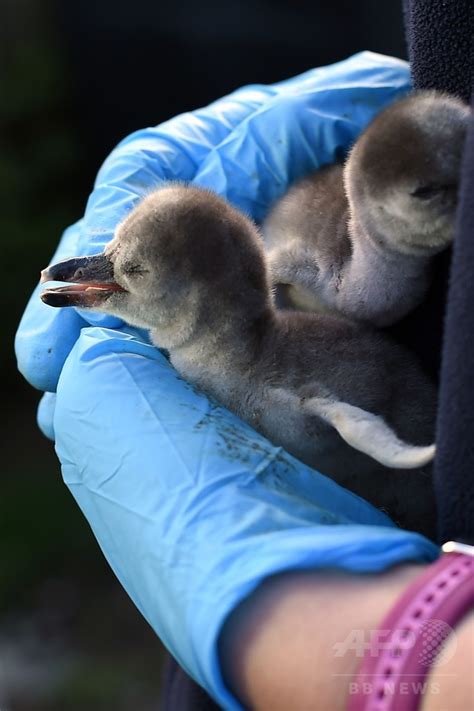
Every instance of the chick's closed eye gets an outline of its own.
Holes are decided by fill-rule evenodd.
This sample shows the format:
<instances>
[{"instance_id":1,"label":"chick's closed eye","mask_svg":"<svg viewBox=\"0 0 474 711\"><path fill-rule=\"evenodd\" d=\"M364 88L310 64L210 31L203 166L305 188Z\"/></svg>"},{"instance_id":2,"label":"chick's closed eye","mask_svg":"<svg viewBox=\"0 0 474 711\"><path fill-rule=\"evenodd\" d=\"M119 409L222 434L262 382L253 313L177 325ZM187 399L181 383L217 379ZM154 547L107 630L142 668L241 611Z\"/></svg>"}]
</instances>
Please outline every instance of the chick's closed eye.
<instances>
[{"instance_id":1,"label":"chick's closed eye","mask_svg":"<svg viewBox=\"0 0 474 711\"><path fill-rule=\"evenodd\" d=\"M142 275L149 272L149 269L147 269L143 266L137 263L125 263L121 268L122 273L128 276L137 276Z\"/></svg>"},{"instance_id":2,"label":"chick's closed eye","mask_svg":"<svg viewBox=\"0 0 474 711\"><path fill-rule=\"evenodd\" d=\"M411 193L412 197L422 200L429 200L436 196L446 192L450 190L455 190L454 186L434 184L421 185L417 188Z\"/></svg>"}]
</instances>

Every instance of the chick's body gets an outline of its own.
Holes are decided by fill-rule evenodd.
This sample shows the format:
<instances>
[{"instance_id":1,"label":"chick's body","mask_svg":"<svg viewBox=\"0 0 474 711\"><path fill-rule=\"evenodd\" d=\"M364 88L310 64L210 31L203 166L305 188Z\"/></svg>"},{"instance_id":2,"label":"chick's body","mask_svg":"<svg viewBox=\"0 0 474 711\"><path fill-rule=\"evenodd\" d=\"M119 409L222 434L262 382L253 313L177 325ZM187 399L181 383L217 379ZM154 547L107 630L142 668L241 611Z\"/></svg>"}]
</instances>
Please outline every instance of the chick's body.
<instances>
[{"instance_id":1,"label":"chick's body","mask_svg":"<svg viewBox=\"0 0 474 711\"><path fill-rule=\"evenodd\" d=\"M299 313L280 313L270 314L266 324L259 323L257 332L247 332L248 360L228 356L233 352L238 353L244 342L241 333L225 342L215 337L209 350L198 341L170 351L171 361L178 371L254 427L274 443L281 446L302 461L388 512L401 525L434 536L435 522L435 506L429 465L416 469L390 469L346 443L333 426L302 406L307 399L329 396L379 415L391 426L400 438L413 444L426 445L433 441L436 404L436 390L415 362L404 350L374 332L363 331L353 323L333 316ZM151 331L153 340L160 347L160 335Z\"/></svg>"},{"instance_id":2,"label":"chick's body","mask_svg":"<svg viewBox=\"0 0 474 711\"><path fill-rule=\"evenodd\" d=\"M433 92L419 92L393 104L379 114L356 141L345 164L327 167L299 181L272 207L262 227L273 282L277 287L278 303L285 307L311 311L339 313L377 326L386 326L398 321L421 302L431 282L433 257L451 244L453 237L458 185L463 146L469 118L469 108L457 99Z\"/></svg>"}]
</instances>

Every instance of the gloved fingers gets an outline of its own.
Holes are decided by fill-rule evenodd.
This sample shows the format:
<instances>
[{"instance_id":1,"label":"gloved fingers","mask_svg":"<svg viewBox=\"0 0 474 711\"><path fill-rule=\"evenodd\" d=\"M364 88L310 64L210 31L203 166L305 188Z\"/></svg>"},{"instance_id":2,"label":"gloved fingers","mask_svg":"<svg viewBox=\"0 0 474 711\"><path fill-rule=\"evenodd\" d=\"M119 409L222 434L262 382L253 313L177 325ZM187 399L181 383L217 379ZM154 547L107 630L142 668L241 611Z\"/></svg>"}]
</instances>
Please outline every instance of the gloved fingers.
<instances>
[{"instance_id":1,"label":"gloved fingers","mask_svg":"<svg viewBox=\"0 0 474 711\"><path fill-rule=\"evenodd\" d=\"M193 182L218 192L258 221L262 220L273 202L298 178L326 164L340 160L361 131L379 111L410 88L409 66L403 61L369 52L362 52L343 62L308 72L295 82L282 82L278 92L244 120L218 145L204 159Z\"/></svg>"},{"instance_id":2,"label":"gloved fingers","mask_svg":"<svg viewBox=\"0 0 474 711\"><path fill-rule=\"evenodd\" d=\"M58 386L54 419L57 452L61 461L64 479L87 518L109 563L142 613L183 666L216 697L224 708L238 708L223 686L218 666L217 641L221 627L228 613L268 575L294 568L340 567L348 570L375 571L405 560L429 560L436 556L437 548L421 536L396 529L381 512L275 447L222 407L211 402L181 378L159 352L134 334L97 328L84 328L63 369Z\"/></svg>"},{"instance_id":3,"label":"gloved fingers","mask_svg":"<svg viewBox=\"0 0 474 711\"><path fill-rule=\"evenodd\" d=\"M54 426L54 415L56 404L56 394L51 392L45 392L42 397L39 404L37 414L37 422L40 430L46 437L52 441L55 441Z\"/></svg>"},{"instance_id":4,"label":"gloved fingers","mask_svg":"<svg viewBox=\"0 0 474 711\"><path fill-rule=\"evenodd\" d=\"M99 252L112 236L116 226L142 196L164 181L175 180L194 181L225 195L256 218L260 217L255 207L263 202L266 206L295 178L325 162L332 162L341 150L346 149L361 130L381 108L409 88L409 68L404 61L364 51L337 64L313 70L275 85L244 87L204 108L178 116L156 127L136 132L120 143L107 159L98 174L94 189L87 206L81 242L82 253Z\"/></svg>"},{"instance_id":5,"label":"gloved fingers","mask_svg":"<svg viewBox=\"0 0 474 711\"><path fill-rule=\"evenodd\" d=\"M157 126L136 131L118 144L105 161L98 173L93 191L88 201L80 247L83 254L99 252L112 237L118 223L142 197L165 181L191 181L209 152L220 143L246 118L262 106L281 90L273 86L254 85L241 88L205 107L179 115Z\"/></svg>"},{"instance_id":6,"label":"gloved fingers","mask_svg":"<svg viewBox=\"0 0 474 711\"><path fill-rule=\"evenodd\" d=\"M50 392L45 392L40 400L37 413L37 419L38 427L45 436L52 441L55 441L54 424L54 418L56 403L56 393ZM134 328L127 326L123 326L120 331L124 334L128 334L132 336L143 343L150 344L149 333L142 329Z\"/></svg>"}]
</instances>

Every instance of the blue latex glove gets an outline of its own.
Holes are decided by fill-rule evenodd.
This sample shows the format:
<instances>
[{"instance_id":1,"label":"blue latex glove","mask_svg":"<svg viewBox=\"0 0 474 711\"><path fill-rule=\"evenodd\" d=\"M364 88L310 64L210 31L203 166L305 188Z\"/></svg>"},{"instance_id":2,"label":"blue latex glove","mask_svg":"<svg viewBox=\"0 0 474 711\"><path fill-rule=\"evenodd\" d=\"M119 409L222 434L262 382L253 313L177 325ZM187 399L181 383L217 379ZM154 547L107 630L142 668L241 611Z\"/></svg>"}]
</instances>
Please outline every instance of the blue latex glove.
<instances>
[{"instance_id":1,"label":"blue latex glove","mask_svg":"<svg viewBox=\"0 0 474 711\"><path fill-rule=\"evenodd\" d=\"M166 360L139 331L123 326L116 318L45 307L35 291L20 326L16 342L19 367L31 384L48 391L38 412L42 430L54 437L65 480L89 521L109 563L138 607L183 667L226 709L240 708L221 682L216 640L228 613L268 575L292 568L340 567L352 571L380 571L401 561L428 561L437 556L437 548L422 536L397 529L381 512L270 444L232 414L213 403L180 378ZM212 188L258 220L292 180L343 153L377 111L409 88L409 71L402 61L364 52L350 59L270 87L248 86L204 109L178 117L158 127L137 132L119 144L100 171L83 220L66 232L54 259L100 251L113 234L115 226L144 193L163 180L181 179Z\"/></svg>"}]
</instances>

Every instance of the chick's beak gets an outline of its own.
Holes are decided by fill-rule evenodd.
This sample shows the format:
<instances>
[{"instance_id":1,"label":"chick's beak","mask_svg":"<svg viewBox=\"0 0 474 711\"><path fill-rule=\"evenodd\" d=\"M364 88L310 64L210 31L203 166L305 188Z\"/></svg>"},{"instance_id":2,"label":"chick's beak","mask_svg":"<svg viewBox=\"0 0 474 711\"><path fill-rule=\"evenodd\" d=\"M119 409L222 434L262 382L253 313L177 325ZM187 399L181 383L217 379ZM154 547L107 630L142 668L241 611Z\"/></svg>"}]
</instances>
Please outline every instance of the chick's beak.
<instances>
[{"instance_id":1,"label":"chick's beak","mask_svg":"<svg viewBox=\"0 0 474 711\"><path fill-rule=\"evenodd\" d=\"M67 259L53 265L42 271L40 283L52 281L71 282L68 286L46 288L40 295L43 302L53 307L76 306L90 308L97 307L114 293L126 291L114 279L113 262L102 252L97 255Z\"/></svg>"}]
</instances>

